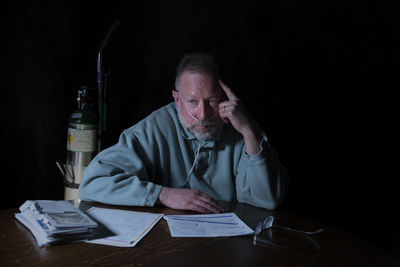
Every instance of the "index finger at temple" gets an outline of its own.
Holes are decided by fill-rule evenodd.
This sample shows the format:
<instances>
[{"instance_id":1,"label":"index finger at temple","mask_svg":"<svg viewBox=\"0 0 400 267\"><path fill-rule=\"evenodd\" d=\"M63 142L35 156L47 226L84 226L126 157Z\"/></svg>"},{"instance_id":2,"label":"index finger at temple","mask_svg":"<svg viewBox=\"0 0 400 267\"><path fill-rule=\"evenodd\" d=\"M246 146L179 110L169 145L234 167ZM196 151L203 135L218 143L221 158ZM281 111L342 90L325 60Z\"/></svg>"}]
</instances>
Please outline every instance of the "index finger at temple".
<instances>
[{"instance_id":1,"label":"index finger at temple","mask_svg":"<svg viewBox=\"0 0 400 267\"><path fill-rule=\"evenodd\" d=\"M229 87L225 85L222 81L223 80L219 80L219 83L222 89L226 94L229 100L238 100L238 98Z\"/></svg>"}]
</instances>

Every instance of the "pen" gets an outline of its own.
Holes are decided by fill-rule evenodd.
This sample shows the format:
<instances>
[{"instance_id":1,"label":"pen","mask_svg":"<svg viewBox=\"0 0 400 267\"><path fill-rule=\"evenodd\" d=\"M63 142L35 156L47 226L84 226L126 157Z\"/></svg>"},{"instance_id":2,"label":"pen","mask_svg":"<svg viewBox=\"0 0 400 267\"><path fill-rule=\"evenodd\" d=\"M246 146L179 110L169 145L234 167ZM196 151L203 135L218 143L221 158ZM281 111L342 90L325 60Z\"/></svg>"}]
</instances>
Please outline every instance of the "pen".
<instances>
[{"instance_id":1,"label":"pen","mask_svg":"<svg viewBox=\"0 0 400 267\"><path fill-rule=\"evenodd\" d=\"M63 176L65 177L65 172L62 165L59 161L56 161L56 164L58 167Z\"/></svg>"}]
</instances>

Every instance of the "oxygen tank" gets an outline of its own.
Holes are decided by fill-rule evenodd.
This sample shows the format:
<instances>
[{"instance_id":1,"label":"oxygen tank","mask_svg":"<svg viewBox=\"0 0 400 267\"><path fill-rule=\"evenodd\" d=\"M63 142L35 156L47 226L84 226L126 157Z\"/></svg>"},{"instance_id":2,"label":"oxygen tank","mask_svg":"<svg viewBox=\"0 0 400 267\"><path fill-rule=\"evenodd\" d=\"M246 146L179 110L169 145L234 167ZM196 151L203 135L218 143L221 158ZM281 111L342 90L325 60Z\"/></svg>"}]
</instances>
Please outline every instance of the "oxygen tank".
<instances>
[{"instance_id":1,"label":"oxygen tank","mask_svg":"<svg viewBox=\"0 0 400 267\"><path fill-rule=\"evenodd\" d=\"M83 86L78 92L78 107L70 116L68 124L67 147L66 163L64 164L57 160L56 163L62 174L65 189L64 200L79 200L79 188L84 170L89 164L94 157L101 149L102 132L106 130L106 103L105 99L106 93L106 83L108 74L103 74L102 61L102 52L104 48L109 41L113 32L117 29L120 23L119 21L115 21L105 38L101 43L98 55L97 64L98 102L97 104L99 119L92 110L93 106L88 97L88 91L89 87ZM103 75L106 78L103 84Z\"/></svg>"},{"instance_id":2,"label":"oxygen tank","mask_svg":"<svg viewBox=\"0 0 400 267\"><path fill-rule=\"evenodd\" d=\"M78 108L74 110L69 119L68 125L67 146L66 163L64 166L64 183L65 189L64 200L79 200L79 185L82 180L83 171L94 157L97 151L97 131L98 123L96 114L91 109L88 99L88 91L86 86L83 86L81 90L78 90L78 96L77 100L78 104Z\"/></svg>"}]
</instances>

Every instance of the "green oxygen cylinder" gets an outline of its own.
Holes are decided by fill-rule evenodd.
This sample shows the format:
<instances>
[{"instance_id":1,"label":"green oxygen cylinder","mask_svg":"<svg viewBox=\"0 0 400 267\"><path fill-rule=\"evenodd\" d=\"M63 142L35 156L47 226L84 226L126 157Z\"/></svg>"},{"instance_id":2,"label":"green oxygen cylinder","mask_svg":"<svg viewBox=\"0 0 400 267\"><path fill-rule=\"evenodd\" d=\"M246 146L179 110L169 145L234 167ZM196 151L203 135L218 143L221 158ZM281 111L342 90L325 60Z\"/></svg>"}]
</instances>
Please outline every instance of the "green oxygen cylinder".
<instances>
[{"instance_id":1,"label":"green oxygen cylinder","mask_svg":"<svg viewBox=\"0 0 400 267\"><path fill-rule=\"evenodd\" d=\"M64 200L79 200L79 184L81 183L84 170L97 153L97 135L98 123L96 114L92 111L88 102L88 90L86 86L83 86L78 92L78 99L77 97L78 107L73 112L69 118L68 126L67 145L67 151L64 175L64 185L65 189L64 196Z\"/></svg>"}]
</instances>

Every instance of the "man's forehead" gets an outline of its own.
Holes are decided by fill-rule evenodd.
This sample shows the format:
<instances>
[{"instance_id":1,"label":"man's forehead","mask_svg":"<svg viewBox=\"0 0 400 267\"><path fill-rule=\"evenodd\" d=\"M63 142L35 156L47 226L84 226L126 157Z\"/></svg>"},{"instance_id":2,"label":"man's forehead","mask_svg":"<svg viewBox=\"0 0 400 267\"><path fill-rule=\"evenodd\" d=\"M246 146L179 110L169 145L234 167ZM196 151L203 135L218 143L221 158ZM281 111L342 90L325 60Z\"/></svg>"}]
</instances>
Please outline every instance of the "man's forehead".
<instances>
[{"instance_id":1,"label":"man's forehead","mask_svg":"<svg viewBox=\"0 0 400 267\"><path fill-rule=\"evenodd\" d=\"M198 96L207 97L217 97L221 95L221 90L211 75L191 72L184 72L181 77L180 86L181 93L182 93L186 96L194 96L194 97Z\"/></svg>"}]
</instances>

